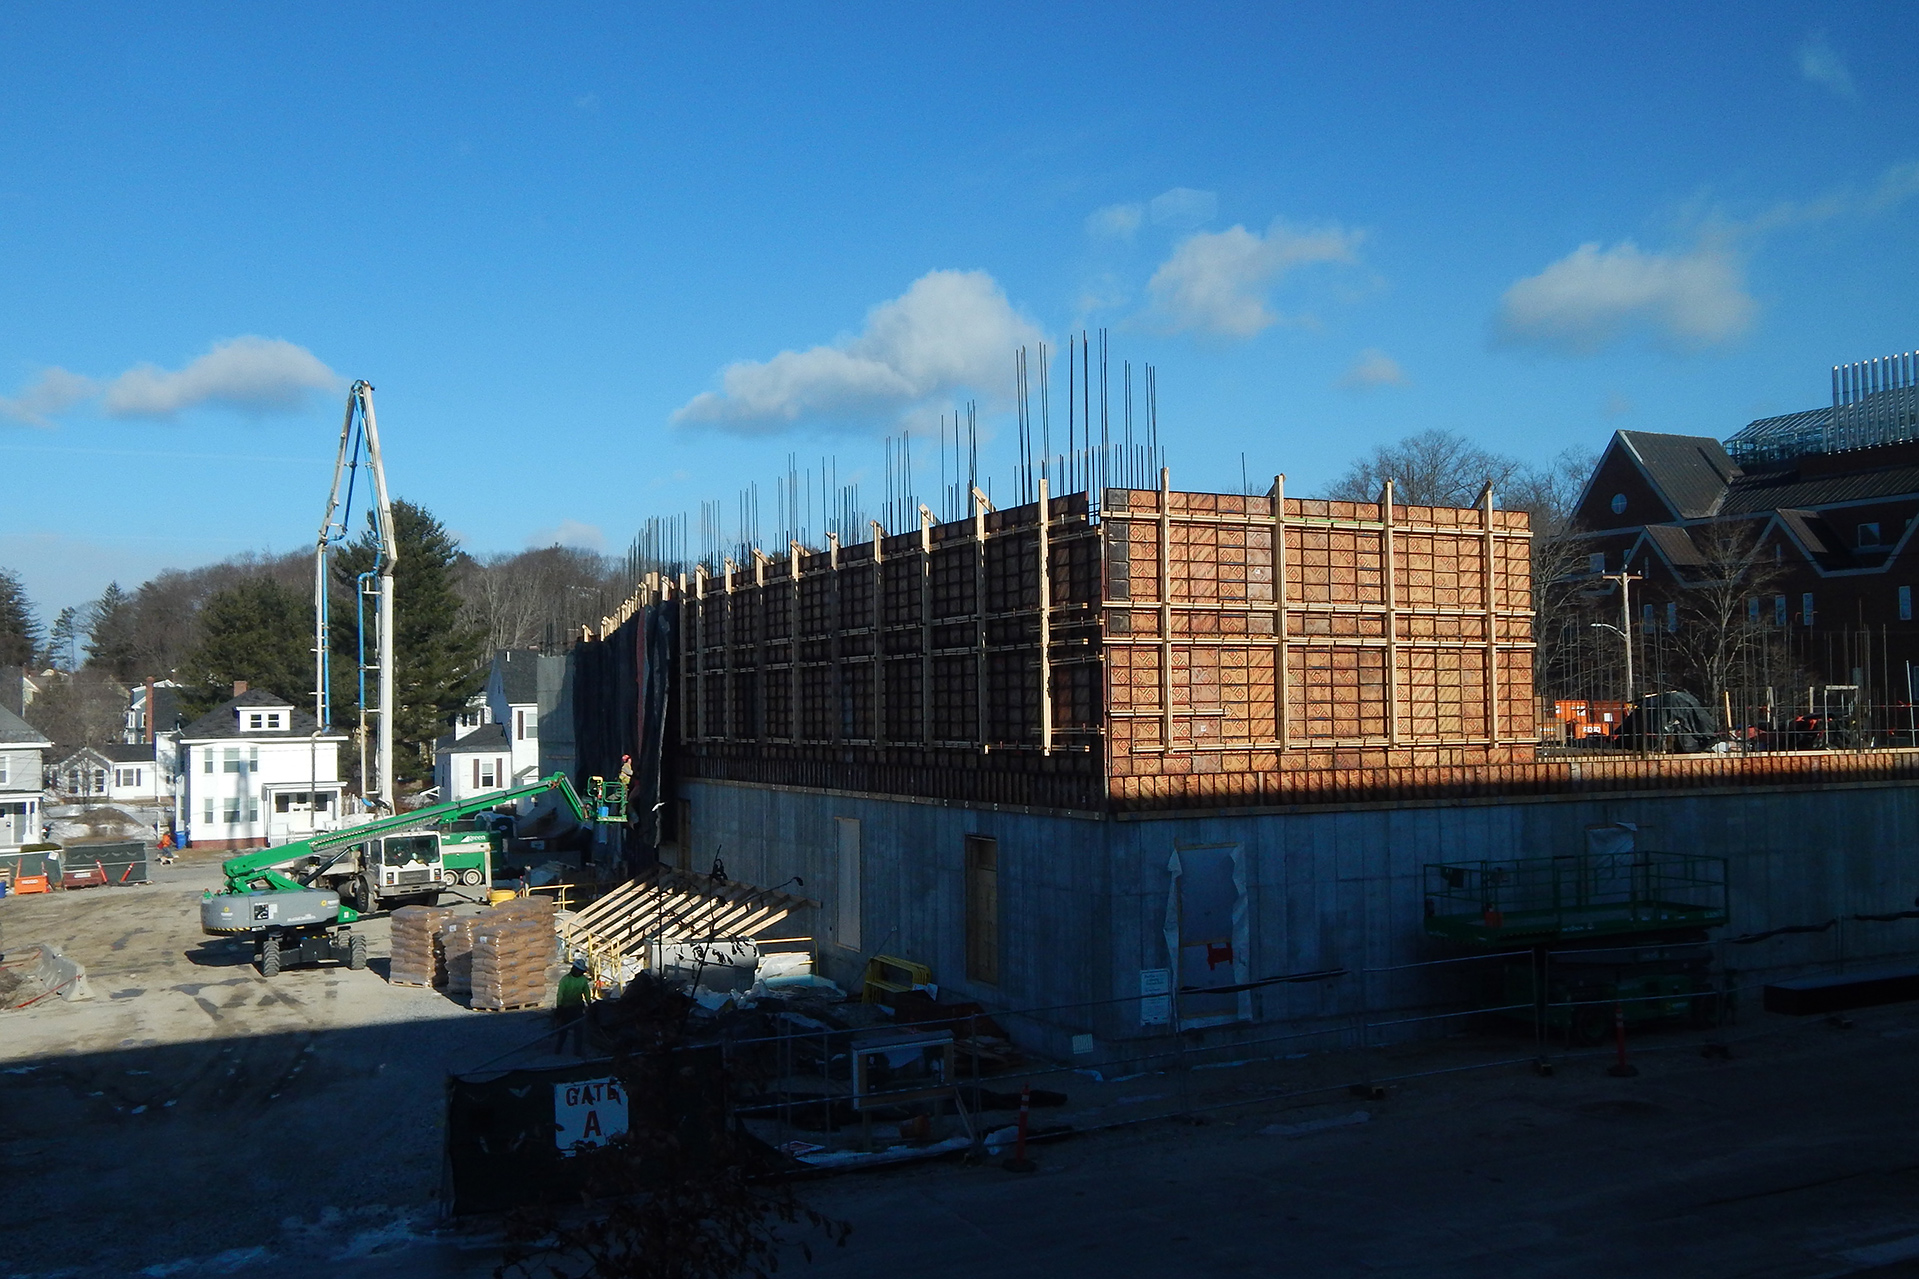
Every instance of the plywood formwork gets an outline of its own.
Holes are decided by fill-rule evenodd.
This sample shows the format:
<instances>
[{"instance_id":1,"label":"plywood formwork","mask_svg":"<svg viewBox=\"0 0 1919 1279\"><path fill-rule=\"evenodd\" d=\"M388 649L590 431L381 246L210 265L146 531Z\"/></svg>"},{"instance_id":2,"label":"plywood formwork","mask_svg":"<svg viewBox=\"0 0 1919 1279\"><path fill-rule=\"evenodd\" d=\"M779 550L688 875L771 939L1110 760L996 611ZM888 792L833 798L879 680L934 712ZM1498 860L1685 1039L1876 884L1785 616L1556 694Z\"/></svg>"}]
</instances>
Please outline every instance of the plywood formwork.
<instances>
[{"instance_id":1,"label":"plywood formwork","mask_svg":"<svg viewBox=\"0 0 1919 1279\"><path fill-rule=\"evenodd\" d=\"M694 575L682 594L680 731L687 777L1086 810L1269 801L1284 792L1315 790L1311 773L1483 767L1532 759L1531 607L1526 516L1497 509L1490 495L1470 509L1360 503L1286 499L1279 481L1267 496L1108 489L1098 514L1080 493L997 512L978 496L971 519L937 525L924 510L919 530L818 552L801 547Z\"/></svg>"},{"instance_id":2,"label":"plywood formwork","mask_svg":"<svg viewBox=\"0 0 1919 1279\"><path fill-rule=\"evenodd\" d=\"M1109 489L1102 508L1109 801L1122 808L1278 801L1288 793L1316 793L1325 779L1292 776L1364 769L1381 785L1401 770L1481 767L1531 761L1534 747L1529 529L1525 514L1498 510L1489 491L1476 508L1405 506L1394 501L1389 484L1376 504L1286 498L1280 479L1266 496Z\"/></svg>"}]
</instances>

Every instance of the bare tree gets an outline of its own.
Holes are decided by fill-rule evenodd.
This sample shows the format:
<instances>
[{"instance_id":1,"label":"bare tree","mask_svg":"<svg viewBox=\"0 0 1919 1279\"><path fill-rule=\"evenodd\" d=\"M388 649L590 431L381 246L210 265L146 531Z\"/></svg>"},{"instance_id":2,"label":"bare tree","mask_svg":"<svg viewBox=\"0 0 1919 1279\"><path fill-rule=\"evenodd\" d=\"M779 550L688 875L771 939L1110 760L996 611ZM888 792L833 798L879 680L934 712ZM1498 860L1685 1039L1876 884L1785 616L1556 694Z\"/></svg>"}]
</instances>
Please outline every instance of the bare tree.
<instances>
[{"instance_id":1,"label":"bare tree","mask_svg":"<svg viewBox=\"0 0 1919 1279\"><path fill-rule=\"evenodd\" d=\"M1384 480L1393 480L1396 500L1411 505L1466 507L1473 505L1488 482L1497 494L1506 492L1514 479L1527 470L1518 460L1484 450L1458 434L1431 428L1394 443L1375 447L1369 455L1354 462L1326 495L1337 500L1369 502L1378 500Z\"/></svg>"},{"instance_id":2,"label":"bare tree","mask_svg":"<svg viewBox=\"0 0 1919 1279\"><path fill-rule=\"evenodd\" d=\"M490 650L505 648L540 648L562 644L584 624L595 623L626 595L626 585L614 561L590 551L553 545L517 553L465 559L460 566L458 586L463 599L463 616L468 624L485 629Z\"/></svg>"},{"instance_id":3,"label":"bare tree","mask_svg":"<svg viewBox=\"0 0 1919 1279\"><path fill-rule=\"evenodd\" d=\"M119 740L125 724L128 690L99 667L89 667L77 672L60 674L50 681L25 709L25 719L61 747L100 746Z\"/></svg>"},{"instance_id":4,"label":"bare tree","mask_svg":"<svg viewBox=\"0 0 1919 1279\"><path fill-rule=\"evenodd\" d=\"M1761 540L1758 524L1720 521L1689 531L1700 562L1680 567L1681 581L1674 600L1679 618L1678 647L1700 681L1703 696L1716 715L1720 714L1728 693L1739 683L1750 684L1750 671L1777 641L1769 601L1786 575Z\"/></svg>"}]
</instances>

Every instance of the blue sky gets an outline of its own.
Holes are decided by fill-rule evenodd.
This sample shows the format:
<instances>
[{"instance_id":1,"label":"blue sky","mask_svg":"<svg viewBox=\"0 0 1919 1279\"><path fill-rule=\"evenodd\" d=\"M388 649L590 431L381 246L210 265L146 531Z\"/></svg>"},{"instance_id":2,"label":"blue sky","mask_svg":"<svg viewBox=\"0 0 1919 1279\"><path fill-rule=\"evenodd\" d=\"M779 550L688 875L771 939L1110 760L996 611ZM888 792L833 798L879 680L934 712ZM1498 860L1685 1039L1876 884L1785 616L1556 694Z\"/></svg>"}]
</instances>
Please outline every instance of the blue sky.
<instances>
[{"instance_id":1,"label":"blue sky","mask_svg":"<svg viewBox=\"0 0 1919 1279\"><path fill-rule=\"evenodd\" d=\"M977 398L998 485L1010 472L1013 346L1107 326L1114 357L1158 366L1161 425L1179 487L1237 489L1240 466L1311 492L1371 445L1435 426L1538 461L1623 427L1727 435L1752 417L1824 403L1829 365L1919 345L1919 106L1910 8L1898 5L1433 6L767 6L698 17L630 6L452 4L403 6L12 6L0 15L0 475L0 564L19 570L44 613L172 566L312 542L348 378L375 383L392 488L438 513L477 552L565 540L620 551L646 516L690 511L760 480L764 530L788 453L832 456L876 506L883 438ZM934 454L920 443L920 494L932 497Z\"/></svg>"}]
</instances>

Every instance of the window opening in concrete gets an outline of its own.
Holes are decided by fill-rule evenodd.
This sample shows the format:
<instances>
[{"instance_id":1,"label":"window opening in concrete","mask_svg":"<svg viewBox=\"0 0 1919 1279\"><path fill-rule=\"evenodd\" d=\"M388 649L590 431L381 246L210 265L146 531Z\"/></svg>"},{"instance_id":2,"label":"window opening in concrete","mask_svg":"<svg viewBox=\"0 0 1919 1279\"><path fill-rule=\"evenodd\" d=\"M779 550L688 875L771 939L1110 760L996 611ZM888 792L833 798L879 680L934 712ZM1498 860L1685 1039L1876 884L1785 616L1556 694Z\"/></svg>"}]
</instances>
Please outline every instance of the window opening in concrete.
<instances>
[{"instance_id":1,"label":"window opening in concrete","mask_svg":"<svg viewBox=\"0 0 1919 1279\"><path fill-rule=\"evenodd\" d=\"M858 951L861 947L862 882L861 825L859 819L836 817L838 848L838 916L837 939L841 945Z\"/></svg>"},{"instance_id":2,"label":"window opening in concrete","mask_svg":"<svg viewBox=\"0 0 1919 1279\"><path fill-rule=\"evenodd\" d=\"M1179 848L1170 861L1173 900L1169 903L1168 942L1175 958L1179 1027L1185 1029L1251 1019L1251 992L1229 989L1249 981L1249 938L1245 882L1238 845Z\"/></svg>"},{"instance_id":3,"label":"window opening in concrete","mask_svg":"<svg viewBox=\"0 0 1919 1279\"><path fill-rule=\"evenodd\" d=\"M969 980L995 985L999 983L999 922L997 880L997 839L969 834L965 841L966 893L966 966Z\"/></svg>"}]
</instances>

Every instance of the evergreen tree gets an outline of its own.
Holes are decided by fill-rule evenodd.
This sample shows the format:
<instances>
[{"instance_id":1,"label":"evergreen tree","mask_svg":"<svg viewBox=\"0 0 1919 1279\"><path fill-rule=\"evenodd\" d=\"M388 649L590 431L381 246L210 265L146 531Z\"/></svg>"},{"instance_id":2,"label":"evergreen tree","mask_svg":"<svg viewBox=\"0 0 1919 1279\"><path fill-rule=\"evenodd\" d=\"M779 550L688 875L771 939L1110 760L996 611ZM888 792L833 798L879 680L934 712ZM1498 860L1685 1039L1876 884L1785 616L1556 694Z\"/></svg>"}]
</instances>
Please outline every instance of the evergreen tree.
<instances>
[{"instance_id":1,"label":"evergreen tree","mask_svg":"<svg viewBox=\"0 0 1919 1279\"><path fill-rule=\"evenodd\" d=\"M136 612L132 596L120 588L117 582L111 582L101 597L91 604L84 618L87 631L87 665L101 668L123 683L130 682L138 676L136 654Z\"/></svg>"},{"instance_id":2,"label":"evergreen tree","mask_svg":"<svg viewBox=\"0 0 1919 1279\"><path fill-rule=\"evenodd\" d=\"M186 699L188 713L199 714L230 698L233 681L246 680L251 688L270 692L301 708L311 708L313 684L313 609L311 600L272 577L261 574L214 593L203 607L200 620L203 638L180 669L193 693Z\"/></svg>"},{"instance_id":3,"label":"evergreen tree","mask_svg":"<svg viewBox=\"0 0 1919 1279\"><path fill-rule=\"evenodd\" d=\"M31 664L42 643L41 627L17 574L13 570L0 569L0 666L23 666Z\"/></svg>"},{"instance_id":4,"label":"evergreen tree","mask_svg":"<svg viewBox=\"0 0 1919 1279\"><path fill-rule=\"evenodd\" d=\"M403 783L431 776L431 744L484 681L485 633L463 621L456 569L461 557L457 544L430 512L406 501L392 503L398 556L395 571L395 775ZM370 527L358 542L341 550L334 563L343 598L336 603L334 631L347 662L357 661L358 643L353 597L357 576L373 567L377 541ZM364 623L371 630L375 622L370 600Z\"/></svg>"},{"instance_id":5,"label":"evergreen tree","mask_svg":"<svg viewBox=\"0 0 1919 1279\"><path fill-rule=\"evenodd\" d=\"M57 670L72 671L78 666L78 637L81 627L78 608L70 606L61 610L50 630L45 657L45 664Z\"/></svg>"}]
</instances>

